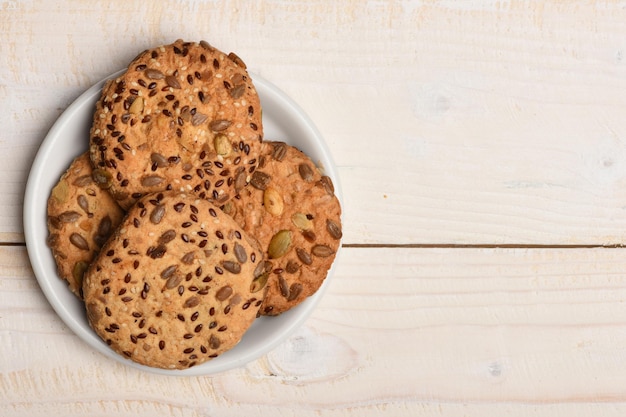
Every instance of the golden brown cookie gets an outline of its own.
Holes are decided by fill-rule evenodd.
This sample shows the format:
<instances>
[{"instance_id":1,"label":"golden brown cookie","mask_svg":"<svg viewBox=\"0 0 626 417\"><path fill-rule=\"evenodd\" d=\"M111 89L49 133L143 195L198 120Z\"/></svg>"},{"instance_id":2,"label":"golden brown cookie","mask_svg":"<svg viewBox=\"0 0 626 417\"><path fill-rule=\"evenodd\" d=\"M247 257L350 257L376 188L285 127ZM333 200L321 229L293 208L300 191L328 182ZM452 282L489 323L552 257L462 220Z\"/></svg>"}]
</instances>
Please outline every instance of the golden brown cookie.
<instances>
[{"instance_id":1,"label":"golden brown cookie","mask_svg":"<svg viewBox=\"0 0 626 417\"><path fill-rule=\"evenodd\" d=\"M168 369L183 369L202 363L234 347L255 319L265 291L253 274L258 265L263 263L263 256L256 241L248 236L234 220L223 213L210 202L190 193L166 192L144 196L129 211L124 221L115 232L85 274L83 288L88 319L95 332L117 352L141 364Z\"/></svg>"},{"instance_id":2,"label":"golden brown cookie","mask_svg":"<svg viewBox=\"0 0 626 417\"><path fill-rule=\"evenodd\" d=\"M246 185L249 174L255 169L263 132L260 101L257 92L242 60L232 52L228 56L202 40L198 43L179 40L172 44L146 50L131 62L124 74L106 83L97 104L90 136L90 153L98 183L108 189L122 207L127 208L145 193L167 190L194 192L204 198L222 203L228 200Z\"/></svg>"},{"instance_id":3,"label":"golden brown cookie","mask_svg":"<svg viewBox=\"0 0 626 417\"><path fill-rule=\"evenodd\" d=\"M310 158L296 148L280 142L263 142L258 169L253 174L249 185L235 198L221 208L240 223L245 231L256 237L267 255L265 272L268 276L268 291L260 310L262 315L277 315L293 307L317 291L323 282L339 248L342 231L340 218L341 208L329 176L322 175Z\"/></svg>"},{"instance_id":4,"label":"golden brown cookie","mask_svg":"<svg viewBox=\"0 0 626 417\"><path fill-rule=\"evenodd\" d=\"M47 242L52 251L56 263L59 276L68 282L70 290L82 299L81 290L83 274L94 257L114 229L121 221L124 214L122 210L107 192L100 189L94 182L91 175L92 169L88 154L84 153L75 159L52 190L47 206L47 222L49 234Z\"/></svg>"}]
</instances>

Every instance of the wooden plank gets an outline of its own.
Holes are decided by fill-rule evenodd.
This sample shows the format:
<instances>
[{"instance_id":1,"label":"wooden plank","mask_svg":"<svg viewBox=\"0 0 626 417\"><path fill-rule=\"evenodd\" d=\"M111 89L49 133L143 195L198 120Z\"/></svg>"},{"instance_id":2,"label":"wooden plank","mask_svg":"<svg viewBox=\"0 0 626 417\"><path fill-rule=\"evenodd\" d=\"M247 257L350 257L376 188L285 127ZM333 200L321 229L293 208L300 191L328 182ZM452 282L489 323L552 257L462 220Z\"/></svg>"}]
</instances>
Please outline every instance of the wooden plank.
<instances>
[{"instance_id":1,"label":"wooden plank","mask_svg":"<svg viewBox=\"0 0 626 417\"><path fill-rule=\"evenodd\" d=\"M626 340L626 260L622 249L344 249L340 255L335 276L315 313L294 335L264 357L241 368L210 377L172 378L144 373L124 367L90 350L58 320L43 297L27 265L24 248L3 246L0 253L0 402L9 415L62 415L106 414L145 416L164 413L177 416L267 414L308 416L383 415L403 416L426 415L467 416L500 415L556 416L621 415L626 411L626 378L622 370Z\"/></svg>"},{"instance_id":2,"label":"wooden plank","mask_svg":"<svg viewBox=\"0 0 626 417\"><path fill-rule=\"evenodd\" d=\"M245 7L238 2L181 2L173 0L151 4L129 0L113 10L107 5L72 5L72 19L57 4L8 1L1 4L0 29L4 40L10 34L10 41L1 44L0 83L1 126L0 153L8 156L0 168L4 184L0 205L0 241L22 242L21 204L28 168L41 141L57 116L84 88L121 67L143 48L180 37L191 39L207 38L221 48L237 50L252 70L280 86L307 111L325 136L340 168L345 196L346 241L352 243L482 243L617 244L625 242L626 125L623 29L626 12L618 2L571 4L530 4L518 2L297 2L260 1ZM166 9L180 11L166 20L157 20ZM61 21L68 36L54 30Z\"/></svg>"}]
</instances>

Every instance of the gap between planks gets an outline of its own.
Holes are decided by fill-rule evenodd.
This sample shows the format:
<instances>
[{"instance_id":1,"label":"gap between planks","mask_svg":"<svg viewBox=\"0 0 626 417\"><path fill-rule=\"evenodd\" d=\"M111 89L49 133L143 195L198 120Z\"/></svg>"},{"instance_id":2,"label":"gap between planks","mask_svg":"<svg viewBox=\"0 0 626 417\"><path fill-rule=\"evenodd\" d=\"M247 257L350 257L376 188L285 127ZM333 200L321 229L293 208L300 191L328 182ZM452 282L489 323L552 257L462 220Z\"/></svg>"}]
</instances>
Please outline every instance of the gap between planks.
<instances>
[{"instance_id":1,"label":"gap between planks","mask_svg":"<svg viewBox=\"0 0 626 417\"><path fill-rule=\"evenodd\" d=\"M626 246L621 244L609 244L605 245L599 244L509 244L456 244L436 243L428 244L420 243L398 244L377 243L373 244L351 243L344 243L341 248L355 248L357 249L364 248L368 249L373 248L426 249L496 249L500 248L505 249L589 249L598 248L619 249L626 248ZM25 242L0 242L0 247L26 247Z\"/></svg>"},{"instance_id":2,"label":"gap between planks","mask_svg":"<svg viewBox=\"0 0 626 417\"><path fill-rule=\"evenodd\" d=\"M400 248L404 249L408 248L413 249L585 249L602 248L617 249L625 248L626 246L619 244L601 245L603 244L444 244L446 243L423 244L418 243L412 244L369 244L348 243L342 244L342 248Z\"/></svg>"}]
</instances>

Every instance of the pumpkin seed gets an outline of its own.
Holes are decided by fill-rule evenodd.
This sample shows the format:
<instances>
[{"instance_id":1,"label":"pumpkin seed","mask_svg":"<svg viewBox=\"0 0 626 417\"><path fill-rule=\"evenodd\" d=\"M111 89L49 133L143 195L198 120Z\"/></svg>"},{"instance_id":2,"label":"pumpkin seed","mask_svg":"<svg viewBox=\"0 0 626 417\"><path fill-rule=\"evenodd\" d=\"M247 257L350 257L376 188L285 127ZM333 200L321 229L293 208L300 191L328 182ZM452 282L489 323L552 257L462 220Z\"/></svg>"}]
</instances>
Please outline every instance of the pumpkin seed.
<instances>
[{"instance_id":1,"label":"pumpkin seed","mask_svg":"<svg viewBox=\"0 0 626 417\"><path fill-rule=\"evenodd\" d=\"M269 272L264 272L264 273L254 279L251 284L250 288L250 292L254 293L259 291L263 289L267 283L267 281L269 277Z\"/></svg>"},{"instance_id":2,"label":"pumpkin seed","mask_svg":"<svg viewBox=\"0 0 626 417\"><path fill-rule=\"evenodd\" d=\"M106 171L99 169L95 169L92 173L92 177L95 183L102 189L107 189L111 187L112 177L110 173Z\"/></svg>"},{"instance_id":3,"label":"pumpkin seed","mask_svg":"<svg viewBox=\"0 0 626 417\"><path fill-rule=\"evenodd\" d=\"M62 180L53 188L52 193L52 197L56 199L58 202L62 204L66 202L69 196L69 186L67 182L68 181Z\"/></svg>"},{"instance_id":4,"label":"pumpkin seed","mask_svg":"<svg viewBox=\"0 0 626 417\"><path fill-rule=\"evenodd\" d=\"M291 231L287 230L281 230L273 236L269 244L268 249L268 255L270 259L277 259L285 255L289 251L291 244L292 240Z\"/></svg>"},{"instance_id":5,"label":"pumpkin seed","mask_svg":"<svg viewBox=\"0 0 626 417\"><path fill-rule=\"evenodd\" d=\"M79 288L82 286L82 282L84 274L85 273L87 269L89 264L87 262L83 261L78 261L74 266L72 272L73 277Z\"/></svg>"}]
</instances>

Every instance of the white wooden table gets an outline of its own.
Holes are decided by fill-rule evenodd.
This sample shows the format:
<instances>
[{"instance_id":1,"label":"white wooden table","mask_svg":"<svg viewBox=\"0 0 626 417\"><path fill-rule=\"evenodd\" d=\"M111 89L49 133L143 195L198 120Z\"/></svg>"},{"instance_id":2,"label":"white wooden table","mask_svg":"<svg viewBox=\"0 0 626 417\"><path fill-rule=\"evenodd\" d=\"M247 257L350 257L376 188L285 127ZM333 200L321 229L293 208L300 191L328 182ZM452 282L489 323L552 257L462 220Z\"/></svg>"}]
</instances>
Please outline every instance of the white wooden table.
<instances>
[{"instance_id":1,"label":"white wooden table","mask_svg":"<svg viewBox=\"0 0 626 417\"><path fill-rule=\"evenodd\" d=\"M0 415L5 416L300 416L622 416L626 414L626 248L626 150L626 3L622 1L536 2L504 1L321 1L305 0L114 2L9 0L0 2L0 172L3 182L0 204ZM320 129L338 164L344 195L344 246L333 281L315 312L293 336L262 358L238 369L207 377L171 377L148 374L117 363L90 349L61 322L45 299L31 270L25 248L21 214L25 182L36 151L55 119L84 89L128 63L140 50L179 38L209 41L221 49L237 51L252 71L280 87L304 108Z\"/></svg>"}]
</instances>

